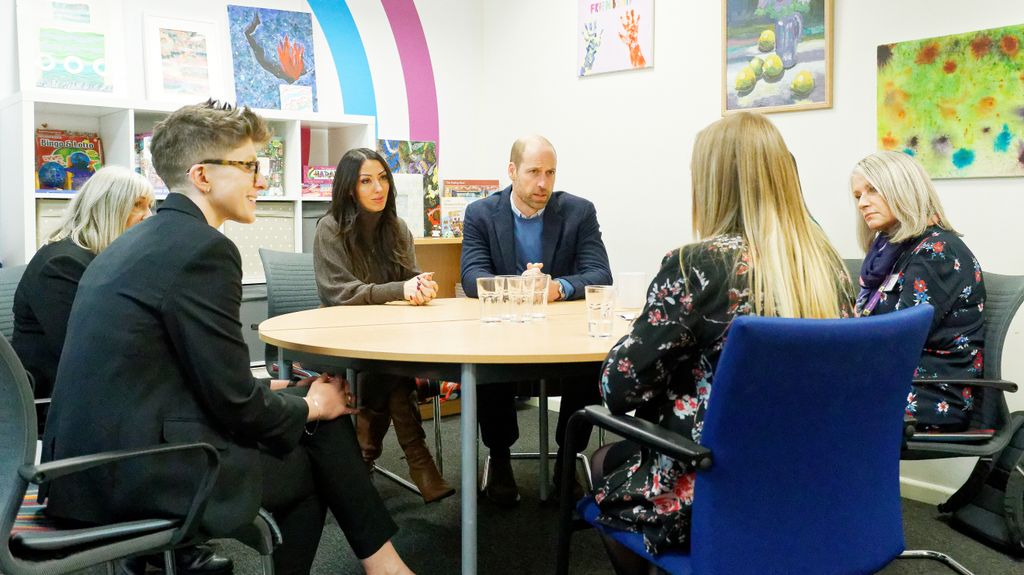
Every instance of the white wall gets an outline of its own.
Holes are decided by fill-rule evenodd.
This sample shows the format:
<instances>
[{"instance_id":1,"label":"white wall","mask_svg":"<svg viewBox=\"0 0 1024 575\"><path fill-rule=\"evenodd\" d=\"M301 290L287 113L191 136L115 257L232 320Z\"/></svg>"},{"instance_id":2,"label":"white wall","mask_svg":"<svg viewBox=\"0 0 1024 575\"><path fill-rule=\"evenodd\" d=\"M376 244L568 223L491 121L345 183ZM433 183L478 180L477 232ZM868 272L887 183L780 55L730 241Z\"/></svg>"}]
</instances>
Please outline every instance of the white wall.
<instances>
[{"instance_id":1,"label":"white wall","mask_svg":"<svg viewBox=\"0 0 1024 575\"><path fill-rule=\"evenodd\" d=\"M15 0L0 0L0 53L12 55L4 58L3 63L0 67L0 100L18 90L17 45Z\"/></svg>"},{"instance_id":2,"label":"white wall","mask_svg":"<svg viewBox=\"0 0 1024 575\"><path fill-rule=\"evenodd\" d=\"M521 133L540 132L551 138L559 153L558 187L595 201L614 270L655 270L662 253L690 240L689 158L695 132L720 117L721 3L714 1L656 2L654 69L576 78L576 2L486 0L483 18L483 122L477 140L487 170L503 175L510 143ZM798 160L809 207L845 257L859 257L847 184L851 166L874 149L876 46L883 43L1024 23L1024 3L999 0L975 0L967 11L958 0L836 0L834 35L834 108L772 116ZM1024 275L1024 257L1009 238L1024 210L1024 179L943 180L936 183L947 212L987 271ZM906 484L925 487L907 494L935 500L937 492L959 484L970 464L907 464L904 469ZM1003 377L1024 383L1024 314L1020 314L1005 345ZM1012 399L1011 407L1024 410L1024 392ZM604 42L619 41L606 33Z\"/></svg>"}]
</instances>

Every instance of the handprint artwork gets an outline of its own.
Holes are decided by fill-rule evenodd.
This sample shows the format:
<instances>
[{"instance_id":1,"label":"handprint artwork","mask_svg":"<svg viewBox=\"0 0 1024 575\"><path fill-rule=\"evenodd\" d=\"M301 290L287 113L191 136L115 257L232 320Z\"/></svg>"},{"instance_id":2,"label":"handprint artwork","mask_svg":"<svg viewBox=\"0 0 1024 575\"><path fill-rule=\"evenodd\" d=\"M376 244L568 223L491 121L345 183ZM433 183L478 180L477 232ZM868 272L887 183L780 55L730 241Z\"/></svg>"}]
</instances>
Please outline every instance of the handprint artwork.
<instances>
[{"instance_id":1,"label":"handprint artwork","mask_svg":"<svg viewBox=\"0 0 1024 575\"><path fill-rule=\"evenodd\" d=\"M590 76L602 73L647 68L653 66L654 0L578 0L577 40L577 55L576 68L578 77ZM605 31L613 36L605 38Z\"/></svg>"},{"instance_id":2,"label":"handprint artwork","mask_svg":"<svg viewBox=\"0 0 1024 575\"><path fill-rule=\"evenodd\" d=\"M638 38L639 33L638 30L640 17L636 14L635 10L631 9L621 19L623 31L619 33L619 37L627 46L629 50L630 64L635 68L642 68L646 66L646 62L642 54Z\"/></svg>"},{"instance_id":3,"label":"handprint artwork","mask_svg":"<svg viewBox=\"0 0 1024 575\"><path fill-rule=\"evenodd\" d=\"M583 76L590 72L593 66L596 55L601 42L601 37L603 33L603 29L598 29L596 20L585 25L582 35L585 46L586 53L583 64L580 69L579 75Z\"/></svg>"}]
</instances>

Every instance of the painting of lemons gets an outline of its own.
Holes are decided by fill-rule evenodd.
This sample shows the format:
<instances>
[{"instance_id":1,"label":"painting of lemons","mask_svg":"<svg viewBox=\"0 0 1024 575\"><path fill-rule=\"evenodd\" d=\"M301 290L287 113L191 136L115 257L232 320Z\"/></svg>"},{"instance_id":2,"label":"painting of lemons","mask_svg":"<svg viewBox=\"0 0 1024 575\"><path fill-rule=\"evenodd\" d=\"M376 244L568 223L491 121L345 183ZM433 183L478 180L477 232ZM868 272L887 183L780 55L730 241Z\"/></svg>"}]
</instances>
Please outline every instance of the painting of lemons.
<instances>
[{"instance_id":1,"label":"painting of lemons","mask_svg":"<svg viewBox=\"0 0 1024 575\"><path fill-rule=\"evenodd\" d=\"M955 35L879 46L877 50L877 135L879 149L903 151L916 157L933 178L956 178L1024 176L1024 24Z\"/></svg>"},{"instance_id":2,"label":"painting of lemons","mask_svg":"<svg viewBox=\"0 0 1024 575\"><path fill-rule=\"evenodd\" d=\"M760 112L778 112L831 107L831 34L832 0L726 0L723 4L723 114L743 110L754 110Z\"/></svg>"}]
</instances>

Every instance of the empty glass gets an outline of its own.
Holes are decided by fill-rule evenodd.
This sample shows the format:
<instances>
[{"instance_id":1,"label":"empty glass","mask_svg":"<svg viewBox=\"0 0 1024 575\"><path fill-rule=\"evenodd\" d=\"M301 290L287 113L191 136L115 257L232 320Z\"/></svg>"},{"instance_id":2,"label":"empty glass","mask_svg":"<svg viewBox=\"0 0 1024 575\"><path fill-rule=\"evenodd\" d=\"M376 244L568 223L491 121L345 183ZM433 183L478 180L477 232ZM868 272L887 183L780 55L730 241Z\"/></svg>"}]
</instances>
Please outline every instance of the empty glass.
<instances>
[{"instance_id":1,"label":"empty glass","mask_svg":"<svg viewBox=\"0 0 1024 575\"><path fill-rule=\"evenodd\" d=\"M477 288L478 298L480 302L480 318L482 322L487 323L501 322L504 305L503 298L503 290L504 279L499 277L482 277L477 279Z\"/></svg>"},{"instance_id":2,"label":"empty glass","mask_svg":"<svg viewBox=\"0 0 1024 575\"><path fill-rule=\"evenodd\" d=\"M549 281L552 281L551 276L546 274L538 274L540 275L525 276L532 279L532 304L531 317L535 319L545 319L548 300Z\"/></svg>"},{"instance_id":3,"label":"empty glass","mask_svg":"<svg viewBox=\"0 0 1024 575\"><path fill-rule=\"evenodd\" d=\"M638 316L646 301L646 290L648 286L647 275L642 272L621 272L616 277L615 284L617 295L615 309L618 316L627 320L632 320Z\"/></svg>"},{"instance_id":4,"label":"empty glass","mask_svg":"<svg viewBox=\"0 0 1024 575\"><path fill-rule=\"evenodd\" d=\"M519 323L529 321L531 312L533 297L533 283L532 278L528 278L521 276L498 276L504 278L505 282L505 289L507 306L506 311L506 320Z\"/></svg>"},{"instance_id":5,"label":"empty glass","mask_svg":"<svg viewBox=\"0 0 1024 575\"><path fill-rule=\"evenodd\" d=\"M587 312L588 335L592 337L609 337L612 331L613 313L615 301L615 288L611 286L591 285L585 287L585 296Z\"/></svg>"}]
</instances>

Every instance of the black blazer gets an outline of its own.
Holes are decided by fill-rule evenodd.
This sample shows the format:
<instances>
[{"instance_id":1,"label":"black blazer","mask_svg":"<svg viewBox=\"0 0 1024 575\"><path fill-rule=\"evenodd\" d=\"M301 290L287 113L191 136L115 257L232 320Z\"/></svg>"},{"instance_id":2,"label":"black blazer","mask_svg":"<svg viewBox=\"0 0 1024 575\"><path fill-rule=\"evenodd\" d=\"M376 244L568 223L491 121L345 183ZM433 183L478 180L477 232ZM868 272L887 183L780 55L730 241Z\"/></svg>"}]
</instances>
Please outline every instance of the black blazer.
<instances>
[{"instance_id":1,"label":"black blazer","mask_svg":"<svg viewBox=\"0 0 1024 575\"><path fill-rule=\"evenodd\" d=\"M154 216L128 230L93 261L82 278L71 315L44 438L44 460L169 443L204 441L220 450L220 473L199 527L206 536L224 535L252 521L260 505L262 486L259 448L282 454L298 445L308 410L302 397L274 393L251 376L239 315L241 296L241 264L238 250L230 240L208 224L198 207L183 194L171 193ZM48 515L101 524L144 517L180 517L187 513L201 459L197 456L173 457L106 466L52 481L48 487Z\"/></svg>"},{"instance_id":2,"label":"black blazer","mask_svg":"<svg viewBox=\"0 0 1024 575\"><path fill-rule=\"evenodd\" d=\"M595 208L592 202L565 192L557 191L552 194L543 214L542 251L543 272L568 281L574 288L573 300L583 298L585 285L611 285L612 279L606 250L603 243ZM467 208L464 219L461 264L461 281L464 290L469 297L477 297L476 278L517 273L515 248L513 212L510 203L511 185L498 193L472 203Z\"/></svg>"},{"instance_id":3,"label":"black blazer","mask_svg":"<svg viewBox=\"0 0 1024 575\"><path fill-rule=\"evenodd\" d=\"M29 262L16 290L13 304L14 328L11 343L27 371L32 374L35 384L35 398L47 398L51 395L59 361L65 338L67 324L81 277L95 256L92 252L75 244L70 238L42 246Z\"/></svg>"}]
</instances>

